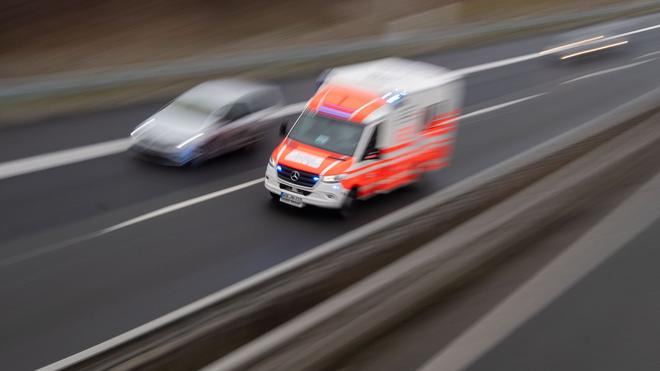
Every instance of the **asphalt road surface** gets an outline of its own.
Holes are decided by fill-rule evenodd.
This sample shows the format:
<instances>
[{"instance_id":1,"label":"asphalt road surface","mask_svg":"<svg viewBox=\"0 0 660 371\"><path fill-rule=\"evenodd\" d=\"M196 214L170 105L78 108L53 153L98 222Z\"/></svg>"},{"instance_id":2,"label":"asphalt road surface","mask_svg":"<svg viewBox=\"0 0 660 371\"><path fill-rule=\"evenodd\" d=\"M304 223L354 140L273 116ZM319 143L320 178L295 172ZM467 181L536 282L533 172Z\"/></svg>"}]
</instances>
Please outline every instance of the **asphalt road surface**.
<instances>
[{"instance_id":1,"label":"asphalt road surface","mask_svg":"<svg viewBox=\"0 0 660 371\"><path fill-rule=\"evenodd\" d=\"M138 161L123 153L0 180L0 301L0 363L3 369L20 370L43 366L133 328L303 252L441 188L462 179L600 115L660 85L660 60L649 54L660 50L658 32L639 33L629 48L578 63L560 66L538 59L468 75L465 113L482 112L461 122L456 157L451 169L429 176L421 186L372 199L360 205L355 218L343 222L331 214L312 208L300 210L271 203L262 184L246 185L263 175L268 157L278 141L275 127L270 138L250 149L220 158L198 169L165 168ZM129 130L161 106L163 101L100 112L72 115L0 130L0 162L125 137ZM419 58L451 68L462 68L539 51L549 43L550 36L544 36ZM95 233L167 205L241 184L245 187L210 200L107 233ZM311 94L314 75L280 82L290 103L301 101Z\"/></svg>"}]
</instances>

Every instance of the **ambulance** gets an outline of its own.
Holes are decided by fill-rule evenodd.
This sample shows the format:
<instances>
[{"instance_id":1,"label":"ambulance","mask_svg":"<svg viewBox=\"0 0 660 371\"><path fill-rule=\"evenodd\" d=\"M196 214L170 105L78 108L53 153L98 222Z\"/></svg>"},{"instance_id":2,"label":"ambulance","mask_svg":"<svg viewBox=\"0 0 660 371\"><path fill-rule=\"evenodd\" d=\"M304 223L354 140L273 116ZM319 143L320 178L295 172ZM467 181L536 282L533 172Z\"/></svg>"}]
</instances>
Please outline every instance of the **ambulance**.
<instances>
[{"instance_id":1,"label":"ambulance","mask_svg":"<svg viewBox=\"0 0 660 371\"><path fill-rule=\"evenodd\" d=\"M297 207L309 205L340 210L343 215L348 215L355 201L391 191L417 181L424 173L448 167L451 160L464 93L464 85L462 77L446 69L426 63L396 58L389 58L332 69L324 74L313 97L308 101L302 113L289 129L284 123L280 131L284 138L271 154L265 176L265 186L273 199Z\"/></svg>"}]
</instances>

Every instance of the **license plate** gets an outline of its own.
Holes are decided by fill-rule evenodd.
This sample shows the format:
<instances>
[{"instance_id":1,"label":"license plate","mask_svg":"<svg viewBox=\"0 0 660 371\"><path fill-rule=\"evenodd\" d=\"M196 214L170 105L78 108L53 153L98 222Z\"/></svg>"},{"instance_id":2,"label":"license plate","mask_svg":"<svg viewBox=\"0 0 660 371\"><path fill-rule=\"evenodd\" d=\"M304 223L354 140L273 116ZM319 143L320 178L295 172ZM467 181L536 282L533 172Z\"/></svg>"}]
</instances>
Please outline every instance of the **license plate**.
<instances>
[{"instance_id":1,"label":"license plate","mask_svg":"<svg viewBox=\"0 0 660 371\"><path fill-rule=\"evenodd\" d=\"M285 193L284 192L280 194L280 202L293 206L301 208L305 205L304 204L301 197Z\"/></svg>"}]
</instances>

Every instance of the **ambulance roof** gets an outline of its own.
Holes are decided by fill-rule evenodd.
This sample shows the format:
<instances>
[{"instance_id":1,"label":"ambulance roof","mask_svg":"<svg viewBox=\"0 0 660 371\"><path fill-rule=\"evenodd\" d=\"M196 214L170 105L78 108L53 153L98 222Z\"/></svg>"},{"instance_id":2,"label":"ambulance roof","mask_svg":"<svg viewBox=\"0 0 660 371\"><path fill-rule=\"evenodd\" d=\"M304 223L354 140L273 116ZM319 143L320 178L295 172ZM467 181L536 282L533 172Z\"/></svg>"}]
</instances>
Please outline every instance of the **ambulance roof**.
<instances>
[{"instance_id":1,"label":"ambulance roof","mask_svg":"<svg viewBox=\"0 0 660 371\"><path fill-rule=\"evenodd\" d=\"M387 58L333 69L325 79L325 83L354 86L380 94L396 91L404 91L409 94L418 91L422 91L454 80L458 77L449 70L435 65L398 58Z\"/></svg>"}]
</instances>

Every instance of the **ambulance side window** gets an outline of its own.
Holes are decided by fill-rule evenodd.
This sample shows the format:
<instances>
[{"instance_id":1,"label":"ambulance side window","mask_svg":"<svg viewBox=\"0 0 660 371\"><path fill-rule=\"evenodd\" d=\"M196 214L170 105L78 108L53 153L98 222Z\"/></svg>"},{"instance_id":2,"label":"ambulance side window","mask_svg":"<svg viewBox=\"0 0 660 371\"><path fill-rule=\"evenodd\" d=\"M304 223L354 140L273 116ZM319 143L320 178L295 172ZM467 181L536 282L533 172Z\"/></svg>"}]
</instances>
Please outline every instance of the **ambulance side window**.
<instances>
[{"instance_id":1,"label":"ambulance side window","mask_svg":"<svg viewBox=\"0 0 660 371\"><path fill-rule=\"evenodd\" d=\"M426 111L425 120L425 128L432 127L435 122L441 119L444 115L449 113L450 109L449 101L443 101L445 102L440 102L427 107Z\"/></svg>"},{"instance_id":2,"label":"ambulance side window","mask_svg":"<svg viewBox=\"0 0 660 371\"><path fill-rule=\"evenodd\" d=\"M378 139L379 126L376 126L374 129L370 139L362 157L362 161L378 159L379 157L379 151L377 147Z\"/></svg>"}]
</instances>

